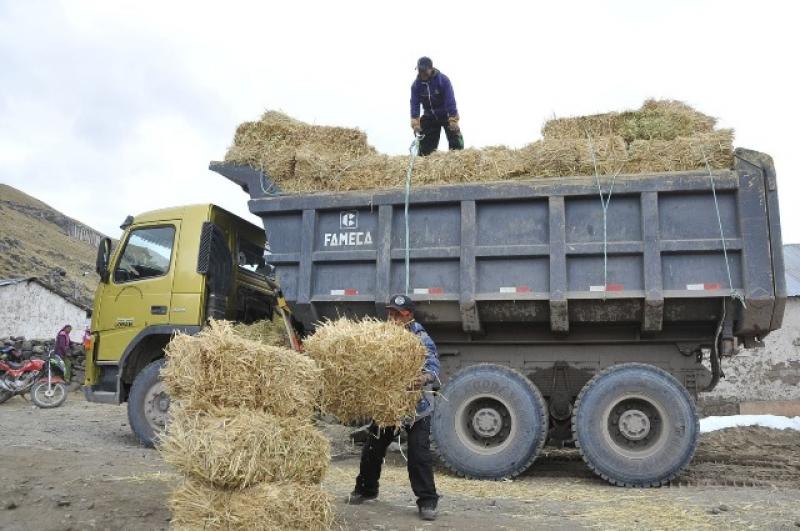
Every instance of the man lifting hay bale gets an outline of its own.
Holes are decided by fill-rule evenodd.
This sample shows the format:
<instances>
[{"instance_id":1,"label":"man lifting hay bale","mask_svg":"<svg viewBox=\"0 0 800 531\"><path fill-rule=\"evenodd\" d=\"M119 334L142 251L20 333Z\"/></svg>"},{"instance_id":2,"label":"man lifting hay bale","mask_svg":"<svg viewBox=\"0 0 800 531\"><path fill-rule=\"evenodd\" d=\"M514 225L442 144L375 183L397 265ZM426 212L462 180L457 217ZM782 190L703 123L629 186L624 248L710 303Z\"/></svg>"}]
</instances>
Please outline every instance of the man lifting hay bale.
<instances>
[{"instance_id":1,"label":"man lifting hay bale","mask_svg":"<svg viewBox=\"0 0 800 531\"><path fill-rule=\"evenodd\" d=\"M387 306L389 322L368 319L358 322L345 319L324 323L304 342L306 350L319 364L323 371L322 409L346 422L372 417L368 435L362 451L360 470L355 487L348 500L351 505L377 499L382 463L389 445L394 440L399 425L408 433L408 473L421 518L432 521L436 518L438 499L433 472L433 459L430 448L430 417L433 405L428 392L422 391L438 380L440 365L436 346L421 324L414 320L414 304L407 295L394 295Z\"/></svg>"}]
</instances>

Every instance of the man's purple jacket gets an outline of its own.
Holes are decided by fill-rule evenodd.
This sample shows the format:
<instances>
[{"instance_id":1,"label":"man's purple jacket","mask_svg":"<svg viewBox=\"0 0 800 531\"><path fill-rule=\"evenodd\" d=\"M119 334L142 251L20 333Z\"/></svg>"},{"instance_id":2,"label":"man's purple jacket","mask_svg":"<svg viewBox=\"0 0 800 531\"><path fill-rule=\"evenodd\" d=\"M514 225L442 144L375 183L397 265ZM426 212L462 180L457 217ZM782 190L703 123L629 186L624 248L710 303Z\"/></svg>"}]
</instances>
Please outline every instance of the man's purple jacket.
<instances>
[{"instance_id":1,"label":"man's purple jacket","mask_svg":"<svg viewBox=\"0 0 800 531\"><path fill-rule=\"evenodd\" d=\"M450 117L458 115L457 107L453 89L449 78L435 68L432 77L426 81L417 78L411 86L411 118L420 118L420 104L424 110L425 115L431 116L437 120L444 122Z\"/></svg>"}]
</instances>

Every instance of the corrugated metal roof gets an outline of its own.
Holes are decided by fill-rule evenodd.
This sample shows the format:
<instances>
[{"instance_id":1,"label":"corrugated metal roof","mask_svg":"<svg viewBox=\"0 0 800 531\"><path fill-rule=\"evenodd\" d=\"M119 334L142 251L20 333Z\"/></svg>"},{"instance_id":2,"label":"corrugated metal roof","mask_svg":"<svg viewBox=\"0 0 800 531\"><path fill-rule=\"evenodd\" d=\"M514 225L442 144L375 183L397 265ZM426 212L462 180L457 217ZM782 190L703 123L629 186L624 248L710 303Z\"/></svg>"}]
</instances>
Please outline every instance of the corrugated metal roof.
<instances>
[{"instance_id":1,"label":"corrugated metal roof","mask_svg":"<svg viewBox=\"0 0 800 531\"><path fill-rule=\"evenodd\" d=\"M788 244L784 246L784 255L787 291L787 296L800 296L800 244Z\"/></svg>"}]
</instances>

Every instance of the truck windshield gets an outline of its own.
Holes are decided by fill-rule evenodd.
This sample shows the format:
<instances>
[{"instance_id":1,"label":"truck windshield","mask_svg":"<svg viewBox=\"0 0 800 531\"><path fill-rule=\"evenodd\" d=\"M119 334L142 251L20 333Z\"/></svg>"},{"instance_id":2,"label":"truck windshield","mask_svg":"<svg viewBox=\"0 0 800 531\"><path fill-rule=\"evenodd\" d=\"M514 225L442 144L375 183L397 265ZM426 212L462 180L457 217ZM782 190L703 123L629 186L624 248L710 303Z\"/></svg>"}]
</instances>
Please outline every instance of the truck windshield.
<instances>
[{"instance_id":1,"label":"truck windshield","mask_svg":"<svg viewBox=\"0 0 800 531\"><path fill-rule=\"evenodd\" d=\"M156 277L164 275L168 272L170 264L175 232L175 228L171 226L154 227L137 229L132 231L126 243L122 254L114 271L114 281L118 283Z\"/></svg>"}]
</instances>

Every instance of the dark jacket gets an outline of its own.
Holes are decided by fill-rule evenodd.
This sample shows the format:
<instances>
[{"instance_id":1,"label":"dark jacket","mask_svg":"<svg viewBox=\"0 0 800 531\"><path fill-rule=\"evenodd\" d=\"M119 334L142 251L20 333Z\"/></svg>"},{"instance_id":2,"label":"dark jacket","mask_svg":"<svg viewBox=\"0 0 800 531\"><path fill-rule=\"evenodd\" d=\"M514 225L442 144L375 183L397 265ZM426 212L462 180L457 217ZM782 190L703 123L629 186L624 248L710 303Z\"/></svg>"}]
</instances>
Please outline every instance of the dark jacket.
<instances>
[{"instance_id":1,"label":"dark jacket","mask_svg":"<svg viewBox=\"0 0 800 531\"><path fill-rule=\"evenodd\" d=\"M408 329L418 337L427 350L426 359L422 369L424 373L427 373L433 376L435 381L439 379L440 364L437 347L423 326L414 320L413 322L408 325ZM428 390L423 390L422 396L416 406L416 419L431 415L433 406Z\"/></svg>"},{"instance_id":2,"label":"dark jacket","mask_svg":"<svg viewBox=\"0 0 800 531\"><path fill-rule=\"evenodd\" d=\"M59 331L57 336L54 350L56 354L63 357L70 353L71 349L71 342L69 333L64 329Z\"/></svg>"},{"instance_id":3,"label":"dark jacket","mask_svg":"<svg viewBox=\"0 0 800 531\"><path fill-rule=\"evenodd\" d=\"M411 118L420 118L420 104L424 110L424 113L440 121L446 121L448 117L458 116L457 106L452 85L448 77L435 68L432 77L426 81L417 78L411 86Z\"/></svg>"}]
</instances>

